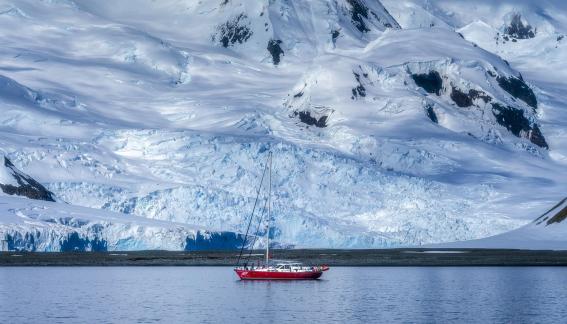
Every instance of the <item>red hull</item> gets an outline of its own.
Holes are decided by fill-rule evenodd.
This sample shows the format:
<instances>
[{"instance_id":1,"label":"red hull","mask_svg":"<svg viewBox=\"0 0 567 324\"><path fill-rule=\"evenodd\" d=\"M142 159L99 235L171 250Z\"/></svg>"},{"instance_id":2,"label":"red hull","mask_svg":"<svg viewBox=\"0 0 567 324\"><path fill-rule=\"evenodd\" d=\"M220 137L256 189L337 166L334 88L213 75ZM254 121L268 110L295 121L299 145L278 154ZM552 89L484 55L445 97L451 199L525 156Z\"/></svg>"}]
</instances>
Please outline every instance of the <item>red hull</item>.
<instances>
[{"instance_id":1,"label":"red hull","mask_svg":"<svg viewBox=\"0 0 567 324\"><path fill-rule=\"evenodd\" d=\"M307 271L289 272L267 271L247 270L239 269L235 269L235 271L241 280L312 280L317 279L322 276L322 271Z\"/></svg>"}]
</instances>

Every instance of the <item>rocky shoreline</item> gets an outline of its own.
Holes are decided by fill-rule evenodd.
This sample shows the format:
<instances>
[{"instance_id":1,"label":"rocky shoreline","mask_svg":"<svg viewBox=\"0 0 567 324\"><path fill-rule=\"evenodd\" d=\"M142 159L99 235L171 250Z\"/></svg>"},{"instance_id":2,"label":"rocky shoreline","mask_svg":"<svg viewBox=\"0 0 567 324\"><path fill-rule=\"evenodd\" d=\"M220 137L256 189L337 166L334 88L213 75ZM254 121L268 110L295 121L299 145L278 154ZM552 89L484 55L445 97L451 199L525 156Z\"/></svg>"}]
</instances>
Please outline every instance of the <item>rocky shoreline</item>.
<instances>
[{"instance_id":1,"label":"rocky shoreline","mask_svg":"<svg viewBox=\"0 0 567 324\"><path fill-rule=\"evenodd\" d=\"M506 250L496 249L391 249L351 250L319 249L277 250L272 251L274 259L296 260L309 264L325 264L331 266L567 266L567 251ZM127 252L75 252L53 253L13 252L0 252L0 266L230 266L235 265L238 257L239 251L129 251ZM249 263L257 263L263 260L263 251L253 251Z\"/></svg>"}]
</instances>

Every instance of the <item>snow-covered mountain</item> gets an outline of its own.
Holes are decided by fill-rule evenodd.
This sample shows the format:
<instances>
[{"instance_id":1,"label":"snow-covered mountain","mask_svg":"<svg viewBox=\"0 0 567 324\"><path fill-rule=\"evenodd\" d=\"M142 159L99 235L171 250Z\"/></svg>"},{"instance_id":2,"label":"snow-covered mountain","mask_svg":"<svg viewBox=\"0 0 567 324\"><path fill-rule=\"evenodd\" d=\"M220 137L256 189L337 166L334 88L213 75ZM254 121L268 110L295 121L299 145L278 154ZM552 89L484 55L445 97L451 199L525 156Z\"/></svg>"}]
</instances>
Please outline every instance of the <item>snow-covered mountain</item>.
<instances>
[{"instance_id":1,"label":"snow-covered mountain","mask_svg":"<svg viewBox=\"0 0 567 324\"><path fill-rule=\"evenodd\" d=\"M534 88L542 109L538 113L542 128L552 148L548 154L556 161L565 161L567 149L564 117L564 104L566 96L567 85L564 81L566 76L567 63L564 59L567 55L567 46L565 42L567 33L567 2L556 0L531 1L533 0L503 1L476 0L467 2L442 0L383 0L383 2L402 27L407 29L437 27L456 31L469 41L503 58L522 74Z\"/></svg>"},{"instance_id":2,"label":"snow-covered mountain","mask_svg":"<svg viewBox=\"0 0 567 324\"><path fill-rule=\"evenodd\" d=\"M290 0L215 0L59 1L1 0L0 25L4 45L0 49L0 148L15 166L45 185L58 202L196 226L222 232L244 232L268 150L274 152L274 241L299 247L391 247L477 239L516 229L534 218L565 193L567 153L565 124L562 40L550 41L563 35L567 11L559 1L459 2L448 1ZM538 60L544 47L549 49L545 69Z\"/></svg>"}]
</instances>

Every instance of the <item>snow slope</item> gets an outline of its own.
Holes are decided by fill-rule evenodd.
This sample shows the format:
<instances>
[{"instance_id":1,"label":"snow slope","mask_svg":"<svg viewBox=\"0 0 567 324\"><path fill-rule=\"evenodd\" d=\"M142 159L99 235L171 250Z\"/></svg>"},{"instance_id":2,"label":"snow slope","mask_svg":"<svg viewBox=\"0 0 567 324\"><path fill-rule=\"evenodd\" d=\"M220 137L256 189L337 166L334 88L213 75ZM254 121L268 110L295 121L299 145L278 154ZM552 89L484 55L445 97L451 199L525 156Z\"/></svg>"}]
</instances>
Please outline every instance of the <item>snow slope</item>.
<instances>
[{"instance_id":1,"label":"snow slope","mask_svg":"<svg viewBox=\"0 0 567 324\"><path fill-rule=\"evenodd\" d=\"M532 222L518 229L498 235L482 239L446 244L442 245L446 247L463 248L504 248L542 250L563 250L567 249L567 243L565 239L567 232L567 227L564 221L567 216L567 198L562 200L547 212Z\"/></svg>"},{"instance_id":2,"label":"snow slope","mask_svg":"<svg viewBox=\"0 0 567 324\"><path fill-rule=\"evenodd\" d=\"M526 65L507 64L498 52L454 31L471 23L454 17L470 8L439 1L435 9L421 6L413 16L404 16L403 3L353 0L244 1L61 1L1 0L0 21L4 45L0 50L0 101L4 109L0 121L0 148L16 166L42 183L63 202L230 232L243 232L268 149L274 151L274 240L300 247L384 247L477 239L519 228L552 203L565 188L562 112L559 94L564 84L557 76L546 83ZM437 23L424 25L429 17Z\"/></svg>"}]
</instances>

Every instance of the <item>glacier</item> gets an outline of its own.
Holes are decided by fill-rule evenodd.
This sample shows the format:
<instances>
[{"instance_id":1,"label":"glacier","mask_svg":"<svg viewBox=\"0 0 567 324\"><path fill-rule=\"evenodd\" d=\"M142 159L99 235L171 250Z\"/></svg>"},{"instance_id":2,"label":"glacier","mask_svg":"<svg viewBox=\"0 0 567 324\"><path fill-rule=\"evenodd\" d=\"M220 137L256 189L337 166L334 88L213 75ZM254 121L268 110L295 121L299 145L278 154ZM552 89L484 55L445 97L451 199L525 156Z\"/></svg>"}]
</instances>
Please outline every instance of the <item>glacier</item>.
<instances>
[{"instance_id":1,"label":"glacier","mask_svg":"<svg viewBox=\"0 0 567 324\"><path fill-rule=\"evenodd\" d=\"M0 21L5 45L0 50L0 105L0 151L18 168L45 186L54 196L56 203L40 202L50 211L36 217L17 210L41 210L39 202L13 197L1 197L8 206L0 226L23 250L56 251L76 232L84 249L184 249L203 237L214 248L219 241L234 247L252 207L264 160L270 150L274 155L274 195L272 240L282 246L325 248L367 248L414 246L479 239L514 230L526 225L564 195L567 154L564 103L566 86L563 80L565 45L560 36L565 34L564 7L559 1L499 1L476 1L478 6L448 1L283 0L241 1L121 0L116 2L1 0ZM513 21L536 30L532 38L502 41ZM55 215L76 211L87 223L77 228ZM33 248L25 238L34 237Z\"/></svg>"},{"instance_id":2,"label":"glacier","mask_svg":"<svg viewBox=\"0 0 567 324\"><path fill-rule=\"evenodd\" d=\"M1 196L0 201L0 208L2 215L2 222L0 226L0 251L63 252L86 251L167 250L184 250L188 251L214 249L235 249L241 247L244 241L243 235L231 232L205 230L199 227L186 224L153 220L137 216L127 215L65 204L17 197Z\"/></svg>"}]
</instances>

